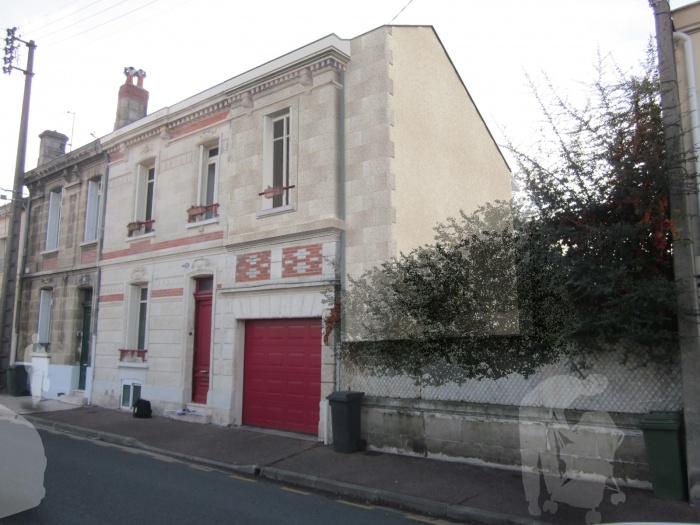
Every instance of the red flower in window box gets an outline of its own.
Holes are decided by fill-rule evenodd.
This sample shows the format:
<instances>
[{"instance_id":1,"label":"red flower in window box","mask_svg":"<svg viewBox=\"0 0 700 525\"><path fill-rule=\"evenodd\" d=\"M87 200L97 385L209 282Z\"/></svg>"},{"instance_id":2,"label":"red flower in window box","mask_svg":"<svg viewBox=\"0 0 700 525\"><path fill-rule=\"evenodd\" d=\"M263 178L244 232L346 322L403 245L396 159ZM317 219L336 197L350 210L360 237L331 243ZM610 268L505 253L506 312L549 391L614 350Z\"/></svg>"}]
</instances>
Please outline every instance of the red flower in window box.
<instances>
[{"instance_id":1,"label":"red flower in window box","mask_svg":"<svg viewBox=\"0 0 700 525\"><path fill-rule=\"evenodd\" d=\"M275 197L279 196L284 195L285 191L295 187L295 185L288 186L278 186L274 187L268 186L264 191L259 193L259 195L269 199Z\"/></svg>"},{"instance_id":2,"label":"red flower in window box","mask_svg":"<svg viewBox=\"0 0 700 525\"><path fill-rule=\"evenodd\" d=\"M207 209L207 207L203 205L192 205L187 211L189 217L194 216L206 213Z\"/></svg>"}]
</instances>

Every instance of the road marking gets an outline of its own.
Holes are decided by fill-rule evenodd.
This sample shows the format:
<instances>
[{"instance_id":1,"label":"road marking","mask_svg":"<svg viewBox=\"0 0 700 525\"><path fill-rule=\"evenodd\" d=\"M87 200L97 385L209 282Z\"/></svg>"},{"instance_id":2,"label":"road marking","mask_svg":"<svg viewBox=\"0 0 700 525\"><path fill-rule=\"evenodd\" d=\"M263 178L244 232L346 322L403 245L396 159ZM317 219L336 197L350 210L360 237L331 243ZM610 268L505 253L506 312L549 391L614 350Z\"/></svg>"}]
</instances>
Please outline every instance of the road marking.
<instances>
[{"instance_id":1,"label":"road marking","mask_svg":"<svg viewBox=\"0 0 700 525\"><path fill-rule=\"evenodd\" d=\"M88 438L73 434L69 434L71 433L67 434L66 435L73 439L78 440L86 441L89 440Z\"/></svg>"},{"instance_id":2,"label":"road marking","mask_svg":"<svg viewBox=\"0 0 700 525\"><path fill-rule=\"evenodd\" d=\"M299 490L286 487L282 486L281 489L286 491L302 495L310 495L310 493Z\"/></svg>"},{"instance_id":3,"label":"road marking","mask_svg":"<svg viewBox=\"0 0 700 525\"><path fill-rule=\"evenodd\" d=\"M119 447L124 451L133 454L142 454L142 450L141 452L140 450L127 447Z\"/></svg>"},{"instance_id":4,"label":"road marking","mask_svg":"<svg viewBox=\"0 0 700 525\"><path fill-rule=\"evenodd\" d=\"M170 463L177 462L177 460L166 456L151 454L150 457L157 460Z\"/></svg>"},{"instance_id":5,"label":"road marking","mask_svg":"<svg viewBox=\"0 0 700 525\"><path fill-rule=\"evenodd\" d=\"M435 520L415 515L405 515L405 518L412 520L430 524L435 525L447 525L447 522L445 522L441 520Z\"/></svg>"},{"instance_id":6,"label":"road marking","mask_svg":"<svg viewBox=\"0 0 700 525\"><path fill-rule=\"evenodd\" d=\"M117 446L111 443L99 440L93 440L93 443L104 447L114 447Z\"/></svg>"},{"instance_id":7,"label":"road marking","mask_svg":"<svg viewBox=\"0 0 700 525\"><path fill-rule=\"evenodd\" d=\"M336 500L336 502L351 506L352 506L368 510L371 510L375 508L372 506L360 504L357 503L338 499L340 500Z\"/></svg>"},{"instance_id":8,"label":"road marking","mask_svg":"<svg viewBox=\"0 0 700 525\"><path fill-rule=\"evenodd\" d=\"M189 467L195 469L200 470L206 472L211 472L215 470L212 468L207 467L193 464L188 464Z\"/></svg>"},{"instance_id":9,"label":"road marking","mask_svg":"<svg viewBox=\"0 0 700 525\"><path fill-rule=\"evenodd\" d=\"M255 483L257 483L257 480L248 478L246 477L234 475L230 475L229 477L244 481Z\"/></svg>"}]
</instances>

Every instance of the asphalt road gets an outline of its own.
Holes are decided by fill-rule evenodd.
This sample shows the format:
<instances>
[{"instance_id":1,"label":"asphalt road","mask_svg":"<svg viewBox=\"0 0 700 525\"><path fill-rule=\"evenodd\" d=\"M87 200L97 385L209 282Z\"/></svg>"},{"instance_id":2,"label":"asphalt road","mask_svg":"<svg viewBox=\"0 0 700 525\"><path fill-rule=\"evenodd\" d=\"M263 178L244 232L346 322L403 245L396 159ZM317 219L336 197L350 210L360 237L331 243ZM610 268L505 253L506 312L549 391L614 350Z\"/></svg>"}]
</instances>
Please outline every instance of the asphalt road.
<instances>
[{"instance_id":1,"label":"asphalt road","mask_svg":"<svg viewBox=\"0 0 700 525\"><path fill-rule=\"evenodd\" d=\"M369 506L337 499L305 490L238 476L230 473L179 461L147 452L56 432L40 431L47 459L45 478L46 495L39 507L0 520L1 524L55 524L59 525L102 524L185 524L190 523L225 524L317 524L350 525L370 523L384 525L427 523L440 524L445 522L389 509Z\"/></svg>"}]
</instances>

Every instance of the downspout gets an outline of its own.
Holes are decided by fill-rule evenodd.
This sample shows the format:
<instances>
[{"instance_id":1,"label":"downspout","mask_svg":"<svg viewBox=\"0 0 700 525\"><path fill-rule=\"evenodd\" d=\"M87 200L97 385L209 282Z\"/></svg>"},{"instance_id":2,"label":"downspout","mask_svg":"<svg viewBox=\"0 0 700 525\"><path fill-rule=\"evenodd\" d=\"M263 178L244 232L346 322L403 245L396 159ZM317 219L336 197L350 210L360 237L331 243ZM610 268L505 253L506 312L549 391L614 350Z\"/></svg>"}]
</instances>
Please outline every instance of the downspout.
<instances>
[{"instance_id":1,"label":"downspout","mask_svg":"<svg viewBox=\"0 0 700 525\"><path fill-rule=\"evenodd\" d=\"M338 199L336 209L338 219L344 222L345 218L345 97L345 80L344 71L339 71L338 120L338 161L339 165L338 174ZM334 303L333 308L335 308L335 300L340 298L340 323L337 332L335 345L342 345L345 323L344 292L345 288L346 272L345 257L346 233L345 224L340 230L339 246L336 261L338 261L337 270L340 274L339 279L334 286L339 287L335 292ZM323 441L326 446L330 443L330 416L329 403L328 399L322 399L320 407L323 429ZM334 357L334 385L336 391L340 390L340 364L337 353Z\"/></svg>"},{"instance_id":2,"label":"downspout","mask_svg":"<svg viewBox=\"0 0 700 525\"><path fill-rule=\"evenodd\" d=\"M700 121L698 114L697 90L695 80L694 56L691 39L687 34L680 32L673 32L673 36L674 40L680 40L683 44L685 60L689 109L691 123L690 127L692 143L696 183L700 185ZM698 194L698 205L700 209L700 191Z\"/></svg>"},{"instance_id":3,"label":"downspout","mask_svg":"<svg viewBox=\"0 0 700 525\"><path fill-rule=\"evenodd\" d=\"M87 404L91 405L94 382L96 363L96 340L98 327L99 307L99 294L101 283L101 264L103 248L104 232L107 204L108 183L109 171L109 154L105 151L103 154L105 162L105 173L102 188L102 198L103 202L98 241L98 247L96 281L94 291L94 298L95 304L94 315L92 321L92 330L90 364L90 386L87 393Z\"/></svg>"},{"instance_id":4,"label":"downspout","mask_svg":"<svg viewBox=\"0 0 700 525\"><path fill-rule=\"evenodd\" d=\"M339 190L338 217L343 223L346 219L345 198L346 200L345 189L346 168L345 165L345 76L344 71L340 71L339 76L340 85L339 106L338 142L339 154ZM337 344L341 345L343 341L343 337L345 329L345 303L344 298L346 287L346 228L344 227L340 233L339 253L340 291L340 326ZM335 363L335 385L337 390L340 390L340 364L336 356Z\"/></svg>"}]
</instances>

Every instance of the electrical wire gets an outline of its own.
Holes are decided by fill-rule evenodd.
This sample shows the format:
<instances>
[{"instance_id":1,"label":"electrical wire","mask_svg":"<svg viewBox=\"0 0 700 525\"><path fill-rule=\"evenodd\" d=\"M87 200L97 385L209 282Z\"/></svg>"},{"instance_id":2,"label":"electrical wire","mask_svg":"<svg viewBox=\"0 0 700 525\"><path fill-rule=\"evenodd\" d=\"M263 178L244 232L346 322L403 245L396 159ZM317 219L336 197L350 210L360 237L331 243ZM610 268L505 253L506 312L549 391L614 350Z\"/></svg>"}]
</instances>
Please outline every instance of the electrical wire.
<instances>
[{"instance_id":1,"label":"electrical wire","mask_svg":"<svg viewBox=\"0 0 700 525\"><path fill-rule=\"evenodd\" d=\"M40 35L35 38L38 39L45 38L65 30L83 22L98 15L114 8L128 1L129 0L121 0L121 1L103 10L88 16L69 25L50 33L44 35Z\"/></svg>"},{"instance_id":2,"label":"electrical wire","mask_svg":"<svg viewBox=\"0 0 700 525\"><path fill-rule=\"evenodd\" d=\"M389 21L387 25L390 25L412 2L414 0L409 0L409 1L393 18Z\"/></svg>"},{"instance_id":3,"label":"electrical wire","mask_svg":"<svg viewBox=\"0 0 700 525\"><path fill-rule=\"evenodd\" d=\"M31 29L32 33L33 32L39 31L53 24L71 16L97 3L104 1L105 0L96 0L90 4L76 11L71 12L64 16L48 23L35 29ZM59 9L27 23L24 27L30 26L34 23L39 20L60 12L69 6L81 0L76 0Z\"/></svg>"},{"instance_id":4,"label":"electrical wire","mask_svg":"<svg viewBox=\"0 0 700 525\"><path fill-rule=\"evenodd\" d=\"M107 38L108 38L139 25L147 22L162 15L164 11L159 11L152 16L140 19L139 21L124 27L115 31L111 33L102 35L90 41L85 43L86 46ZM183 5L188 3L193 0L184 0L184 1L171 8L167 8L168 11L172 11L177 9Z\"/></svg>"},{"instance_id":5,"label":"electrical wire","mask_svg":"<svg viewBox=\"0 0 700 525\"><path fill-rule=\"evenodd\" d=\"M148 6L160 1L161 0L152 0L152 1L128 12L120 15L100 24L85 30L79 33L74 34L56 42L52 42L43 46L46 49L76 37L104 26L113 22L130 14L140 10Z\"/></svg>"}]
</instances>

